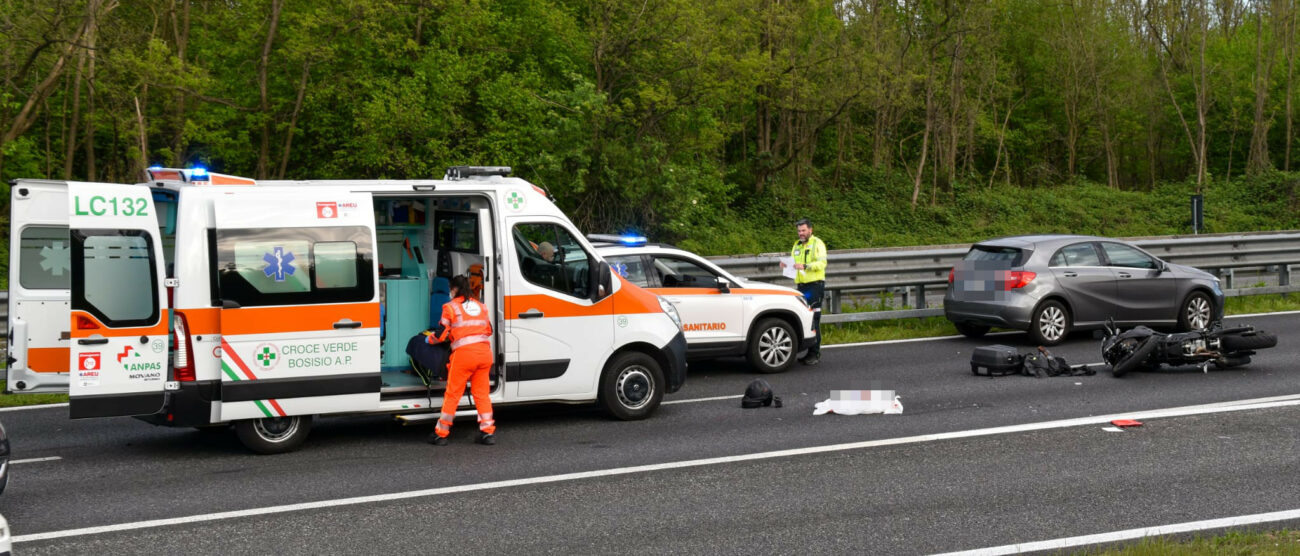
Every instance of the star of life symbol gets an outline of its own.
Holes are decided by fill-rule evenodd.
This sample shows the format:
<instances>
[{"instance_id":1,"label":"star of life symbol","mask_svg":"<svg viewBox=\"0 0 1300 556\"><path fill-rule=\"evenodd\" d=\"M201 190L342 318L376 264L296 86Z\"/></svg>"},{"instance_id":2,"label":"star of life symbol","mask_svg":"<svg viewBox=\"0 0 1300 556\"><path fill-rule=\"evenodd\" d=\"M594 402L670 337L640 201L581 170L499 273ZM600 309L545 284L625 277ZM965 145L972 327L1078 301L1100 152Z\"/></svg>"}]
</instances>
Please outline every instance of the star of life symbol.
<instances>
[{"instance_id":1,"label":"star of life symbol","mask_svg":"<svg viewBox=\"0 0 1300 556\"><path fill-rule=\"evenodd\" d=\"M506 202L516 211L522 209L525 204L525 197L517 191L511 191L506 198Z\"/></svg>"},{"instance_id":2,"label":"star of life symbol","mask_svg":"<svg viewBox=\"0 0 1300 556\"><path fill-rule=\"evenodd\" d=\"M626 263L620 263L613 264L614 271L624 278L628 278L628 269Z\"/></svg>"},{"instance_id":3,"label":"star of life symbol","mask_svg":"<svg viewBox=\"0 0 1300 556\"><path fill-rule=\"evenodd\" d=\"M271 253L265 253L263 259L268 265L263 269L266 277L273 277L276 282L284 282L287 276L292 276L296 270L292 263L296 257L290 252L286 253L283 247L277 245Z\"/></svg>"},{"instance_id":4,"label":"star of life symbol","mask_svg":"<svg viewBox=\"0 0 1300 556\"><path fill-rule=\"evenodd\" d=\"M55 241L49 246L42 246L40 253L42 259L40 263L41 268L55 276L62 276L65 270L70 270L70 252L61 241Z\"/></svg>"}]
</instances>

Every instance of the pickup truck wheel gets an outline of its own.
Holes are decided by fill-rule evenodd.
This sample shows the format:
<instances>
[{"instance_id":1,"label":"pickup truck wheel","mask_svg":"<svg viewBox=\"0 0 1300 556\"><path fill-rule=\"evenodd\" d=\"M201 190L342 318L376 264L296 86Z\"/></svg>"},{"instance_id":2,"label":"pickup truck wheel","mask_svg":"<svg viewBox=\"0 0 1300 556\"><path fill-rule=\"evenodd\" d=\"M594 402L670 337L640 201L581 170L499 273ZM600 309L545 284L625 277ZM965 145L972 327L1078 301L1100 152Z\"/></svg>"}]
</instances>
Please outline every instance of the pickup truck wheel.
<instances>
[{"instance_id":1,"label":"pickup truck wheel","mask_svg":"<svg viewBox=\"0 0 1300 556\"><path fill-rule=\"evenodd\" d=\"M751 333L747 348L747 357L752 366L760 373L777 373L787 370L793 362L796 349L794 331L792 327L785 321L777 318L769 318L761 320Z\"/></svg>"},{"instance_id":2,"label":"pickup truck wheel","mask_svg":"<svg viewBox=\"0 0 1300 556\"><path fill-rule=\"evenodd\" d=\"M234 425L239 440L251 451L261 454L274 454L290 452L299 448L305 441L311 429L312 423L312 416L292 416L288 417L252 419L237 421Z\"/></svg>"},{"instance_id":3,"label":"pickup truck wheel","mask_svg":"<svg viewBox=\"0 0 1300 556\"><path fill-rule=\"evenodd\" d=\"M598 397L600 403L610 415L621 420L639 420L648 417L659 405L664 394L664 380L662 371L657 361L644 353L632 351L620 354L613 359L602 374Z\"/></svg>"}]
</instances>

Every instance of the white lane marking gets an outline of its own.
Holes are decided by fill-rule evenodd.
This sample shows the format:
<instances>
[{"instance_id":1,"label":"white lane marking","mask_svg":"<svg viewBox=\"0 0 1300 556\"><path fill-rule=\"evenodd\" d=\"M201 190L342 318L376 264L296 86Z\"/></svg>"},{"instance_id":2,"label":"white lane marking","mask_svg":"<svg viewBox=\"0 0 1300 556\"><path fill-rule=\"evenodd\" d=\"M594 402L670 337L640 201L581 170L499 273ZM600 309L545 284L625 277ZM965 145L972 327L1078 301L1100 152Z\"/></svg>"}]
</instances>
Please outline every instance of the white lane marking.
<instances>
[{"instance_id":1,"label":"white lane marking","mask_svg":"<svg viewBox=\"0 0 1300 556\"><path fill-rule=\"evenodd\" d=\"M15 411L55 408L62 407L67 407L69 404L65 402L64 403L44 404L21 406L14 407L0 408L0 412ZM16 395L23 395L21 394L13 394Z\"/></svg>"},{"instance_id":2,"label":"white lane marking","mask_svg":"<svg viewBox=\"0 0 1300 556\"><path fill-rule=\"evenodd\" d=\"M676 400L661 402L661 405L679 404L688 403L711 401L726 400L742 398L744 395L730 395L726 396L720 396L703 398Z\"/></svg>"},{"instance_id":3,"label":"white lane marking","mask_svg":"<svg viewBox=\"0 0 1300 556\"><path fill-rule=\"evenodd\" d=\"M996 556L1026 552L1057 550L1073 547L1122 541L1147 537L1169 535L1204 530L1225 528L1296 519L1300 517L1300 509L1281 511L1149 527L1089 535L993 547L964 551L946 553L938 556Z\"/></svg>"},{"instance_id":4,"label":"white lane marking","mask_svg":"<svg viewBox=\"0 0 1300 556\"><path fill-rule=\"evenodd\" d=\"M402 492L249 509L47 532L12 537L12 543L18 543L239 518L410 499L415 498L607 477L734 463L889 446L1100 424L1119 418L1143 420L1213 413L1295 406L1300 406L1300 394L1281 400L1253 403L1243 399L1238 405L1215 404L1130 412L1018 425L802 448L580 472Z\"/></svg>"},{"instance_id":5,"label":"white lane marking","mask_svg":"<svg viewBox=\"0 0 1300 556\"><path fill-rule=\"evenodd\" d=\"M51 457L35 458L16 460L12 460L8 463L12 464L33 463L61 460L63 458L58 456Z\"/></svg>"},{"instance_id":6,"label":"white lane marking","mask_svg":"<svg viewBox=\"0 0 1300 556\"><path fill-rule=\"evenodd\" d=\"M823 344L821 349L883 345L930 341L967 338L961 335L901 339L837 344ZM1224 319L1247 318L1273 316L1279 315L1300 314L1300 310L1294 311L1284 311L1268 313L1261 313L1234 315L1227 315ZM1003 331L986 334L987 337L1025 333L1020 331Z\"/></svg>"}]
</instances>

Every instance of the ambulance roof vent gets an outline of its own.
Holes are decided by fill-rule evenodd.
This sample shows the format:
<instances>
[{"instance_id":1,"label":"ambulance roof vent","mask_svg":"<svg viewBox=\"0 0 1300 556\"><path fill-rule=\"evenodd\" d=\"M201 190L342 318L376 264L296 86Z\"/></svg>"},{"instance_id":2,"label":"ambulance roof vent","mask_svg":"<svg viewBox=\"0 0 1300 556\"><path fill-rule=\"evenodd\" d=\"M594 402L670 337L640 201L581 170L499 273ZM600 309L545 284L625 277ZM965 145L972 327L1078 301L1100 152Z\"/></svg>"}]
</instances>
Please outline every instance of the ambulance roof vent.
<instances>
[{"instance_id":1,"label":"ambulance roof vent","mask_svg":"<svg viewBox=\"0 0 1300 556\"><path fill-rule=\"evenodd\" d=\"M510 166L455 166L448 168L444 179L451 180L459 180L479 176L495 176L508 177L513 172Z\"/></svg>"}]
</instances>

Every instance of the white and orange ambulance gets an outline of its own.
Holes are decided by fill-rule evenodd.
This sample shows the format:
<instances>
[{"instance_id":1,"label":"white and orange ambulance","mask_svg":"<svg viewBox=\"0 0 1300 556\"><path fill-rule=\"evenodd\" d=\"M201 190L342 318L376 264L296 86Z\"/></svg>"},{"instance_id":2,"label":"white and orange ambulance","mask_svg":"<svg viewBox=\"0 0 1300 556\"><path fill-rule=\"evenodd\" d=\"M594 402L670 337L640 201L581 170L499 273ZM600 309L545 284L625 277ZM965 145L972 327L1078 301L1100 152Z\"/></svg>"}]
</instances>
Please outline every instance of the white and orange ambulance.
<instances>
[{"instance_id":1,"label":"white and orange ambulance","mask_svg":"<svg viewBox=\"0 0 1300 556\"><path fill-rule=\"evenodd\" d=\"M649 243L641 236L588 235L599 254L625 279L665 298L679 310L688 345L688 355L691 359L744 355L756 371L764 373L783 372L790 367L798 353L808 348L818 333L813 327L813 311L801 293L793 288L739 278L727 272L703 257L670 245Z\"/></svg>"},{"instance_id":2,"label":"white and orange ambulance","mask_svg":"<svg viewBox=\"0 0 1300 556\"><path fill-rule=\"evenodd\" d=\"M137 185L36 180L12 181L11 208L8 392L69 392L71 418L136 416L159 425L204 427L231 423L246 447L265 454L291 450L303 443L315 414L391 413L409 421L436 415L445 383L427 381L414 371L405 349L409 340L438 321L449 277L464 274L482 285L482 300L495 317L493 404L597 401L617 419L644 419L685 382L685 339L673 305L615 275L542 189L510 175L506 167L455 167L441 180L259 181L189 169L151 168L149 182Z\"/></svg>"}]
</instances>

